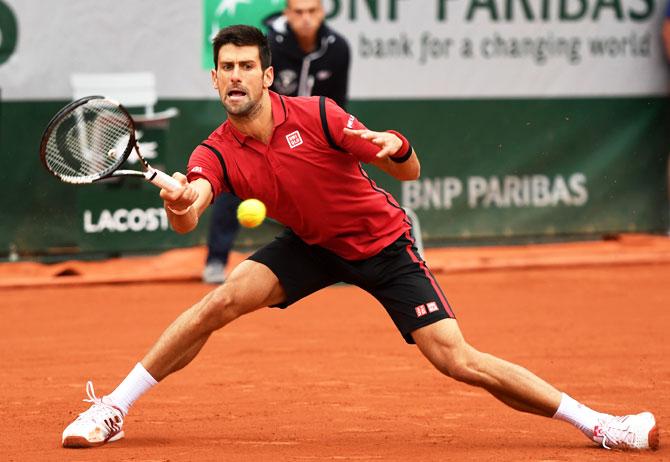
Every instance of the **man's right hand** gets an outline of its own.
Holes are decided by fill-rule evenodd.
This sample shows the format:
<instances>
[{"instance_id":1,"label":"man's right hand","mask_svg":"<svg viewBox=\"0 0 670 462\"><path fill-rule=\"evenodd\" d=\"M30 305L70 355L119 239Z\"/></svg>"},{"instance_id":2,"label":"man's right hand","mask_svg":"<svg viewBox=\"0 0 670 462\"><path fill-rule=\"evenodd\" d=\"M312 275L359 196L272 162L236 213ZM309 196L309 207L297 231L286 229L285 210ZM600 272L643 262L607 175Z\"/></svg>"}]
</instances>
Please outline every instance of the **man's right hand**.
<instances>
[{"instance_id":1,"label":"man's right hand","mask_svg":"<svg viewBox=\"0 0 670 462\"><path fill-rule=\"evenodd\" d=\"M177 215L183 215L187 213L189 208L197 199L199 195L197 191L190 186L185 175L177 172L172 176L181 183L182 187L174 191L170 191L163 189L160 190L160 197L164 200L164 204L167 210Z\"/></svg>"}]
</instances>

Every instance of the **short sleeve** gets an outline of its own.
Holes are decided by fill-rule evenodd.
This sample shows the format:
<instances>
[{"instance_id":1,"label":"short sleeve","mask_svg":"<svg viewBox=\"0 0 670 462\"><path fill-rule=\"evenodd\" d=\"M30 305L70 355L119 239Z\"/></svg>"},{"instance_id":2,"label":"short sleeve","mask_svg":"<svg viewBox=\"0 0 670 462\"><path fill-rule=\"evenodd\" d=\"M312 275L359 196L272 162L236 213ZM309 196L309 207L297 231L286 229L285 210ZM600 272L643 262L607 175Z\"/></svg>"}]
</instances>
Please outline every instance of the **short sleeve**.
<instances>
[{"instance_id":1,"label":"short sleeve","mask_svg":"<svg viewBox=\"0 0 670 462\"><path fill-rule=\"evenodd\" d=\"M328 128L333 141L342 149L350 153L359 160L365 163L368 163L376 159L376 154L379 152L380 148L369 141L356 136L351 136L345 135L343 131L345 127L352 129L368 129L365 125L358 120L355 116L348 113L336 104L333 100L326 98L325 110L328 123Z\"/></svg>"},{"instance_id":2,"label":"short sleeve","mask_svg":"<svg viewBox=\"0 0 670 462\"><path fill-rule=\"evenodd\" d=\"M202 178L208 181L212 187L214 196L218 196L222 192L229 192L227 187L222 183L223 173L222 166L214 153L204 146L198 145L192 153L189 159L187 169L187 178L189 182Z\"/></svg>"}]
</instances>

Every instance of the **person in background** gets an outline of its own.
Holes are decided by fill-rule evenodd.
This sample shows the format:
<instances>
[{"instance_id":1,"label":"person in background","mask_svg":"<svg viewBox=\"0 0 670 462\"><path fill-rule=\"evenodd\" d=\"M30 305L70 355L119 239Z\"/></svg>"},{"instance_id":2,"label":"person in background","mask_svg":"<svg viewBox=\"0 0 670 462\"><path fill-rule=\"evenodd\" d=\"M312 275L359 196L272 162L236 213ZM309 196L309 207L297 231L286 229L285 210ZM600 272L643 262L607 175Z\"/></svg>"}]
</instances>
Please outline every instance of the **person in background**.
<instances>
[{"instance_id":1,"label":"person in background","mask_svg":"<svg viewBox=\"0 0 670 462\"><path fill-rule=\"evenodd\" d=\"M330 98L342 108L346 107L347 101L350 60L350 47L346 40L325 23L325 14L321 0L288 0L283 13L270 16L264 22L268 30L267 34L272 56L272 65L275 71L275 79L271 89L277 93L289 96L325 96Z\"/></svg>"},{"instance_id":2,"label":"person in background","mask_svg":"<svg viewBox=\"0 0 670 462\"><path fill-rule=\"evenodd\" d=\"M275 80L272 89L278 93L289 96L308 96L315 95L329 97L341 107L346 107L348 95L348 79L350 63L350 47L344 38L325 24L325 14L321 0L288 0L284 12L271 15L264 22L268 30L268 39L271 49L273 67L275 71ZM227 193L220 196L215 200L208 234L208 252L202 278L203 282L211 284L222 284L226 277L225 270L239 227L236 217L236 209L240 202L237 197Z\"/></svg>"},{"instance_id":3,"label":"person in background","mask_svg":"<svg viewBox=\"0 0 670 462\"><path fill-rule=\"evenodd\" d=\"M224 282L226 277L226 266L228 262L230 251L231 251L240 226L236 215L237 208L240 202L239 198L229 193L222 193L214 202L210 225L209 226L207 246L208 250L205 267L203 271L202 278L203 282L210 284L220 284Z\"/></svg>"}]
</instances>

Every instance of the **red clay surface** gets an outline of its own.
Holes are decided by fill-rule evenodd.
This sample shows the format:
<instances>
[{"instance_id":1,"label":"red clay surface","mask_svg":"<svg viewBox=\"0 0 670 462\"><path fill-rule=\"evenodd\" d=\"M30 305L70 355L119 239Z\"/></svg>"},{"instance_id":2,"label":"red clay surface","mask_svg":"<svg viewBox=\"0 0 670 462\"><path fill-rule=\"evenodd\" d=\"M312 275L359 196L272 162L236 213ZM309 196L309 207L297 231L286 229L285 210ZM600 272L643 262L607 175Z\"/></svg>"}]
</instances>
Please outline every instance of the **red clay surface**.
<instances>
[{"instance_id":1,"label":"red clay surface","mask_svg":"<svg viewBox=\"0 0 670 462\"><path fill-rule=\"evenodd\" d=\"M608 452L593 445L569 424L513 412L482 391L452 381L436 372L414 347L405 344L378 303L356 287L336 286L319 292L284 311L265 309L241 319L214 335L194 362L146 394L133 408L125 424L126 439L89 451L60 449L60 432L85 408L85 380L93 379L98 396L110 392L177 314L212 289L196 281L201 267L202 248L171 252L162 256L89 263L73 262L48 266L24 263L0 265L0 461L317 461L321 460L426 461L587 461L670 460L670 438L664 424L670 412L670 308L670 239L631 235L618 241L503 248L429 250L426 255L455 310L467 339L476 347L525 366L592 407L615 414L653 410L661 426L661 450L647 453ZM143 284L124 283L129 274ZM63 271L80 275L54 276Z\"/></svg>"}]
</instances>

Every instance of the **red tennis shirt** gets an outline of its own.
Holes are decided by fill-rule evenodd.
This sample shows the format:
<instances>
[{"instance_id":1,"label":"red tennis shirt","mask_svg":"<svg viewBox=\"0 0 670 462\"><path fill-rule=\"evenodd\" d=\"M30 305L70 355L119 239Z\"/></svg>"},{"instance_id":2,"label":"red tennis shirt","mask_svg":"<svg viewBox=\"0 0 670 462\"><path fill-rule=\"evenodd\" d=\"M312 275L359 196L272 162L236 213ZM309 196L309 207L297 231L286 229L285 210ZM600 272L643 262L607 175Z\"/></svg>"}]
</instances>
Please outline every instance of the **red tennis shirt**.
<instances>
[{"instance_id":1,"label":"red tennis shirt","mask_svg":"<svg viewBox=\"0 0 670 462\"><path fill-rule=\"evenodd\" d=\"M270 92L274 125L273 133L268 145L242 134L227 120L193 151L188 163L188 181L204 177L211 185L215 196L224 191L230 192L242 199L257 198L266 205L268 216L287 226L306 243L323 247L348 260L359 260L375 255L409 229L405 213L391 195L376 185L363 169L361 164L373 161L380 147L358 137L344 135L343 128L365 129L364 125L327 98L325 108L327 123L325 128L320 115L319 97L286 97ZM332 140L341 150L332 147L325 135L324 129L328 129Z\"/></svg>"}]
</instances>

